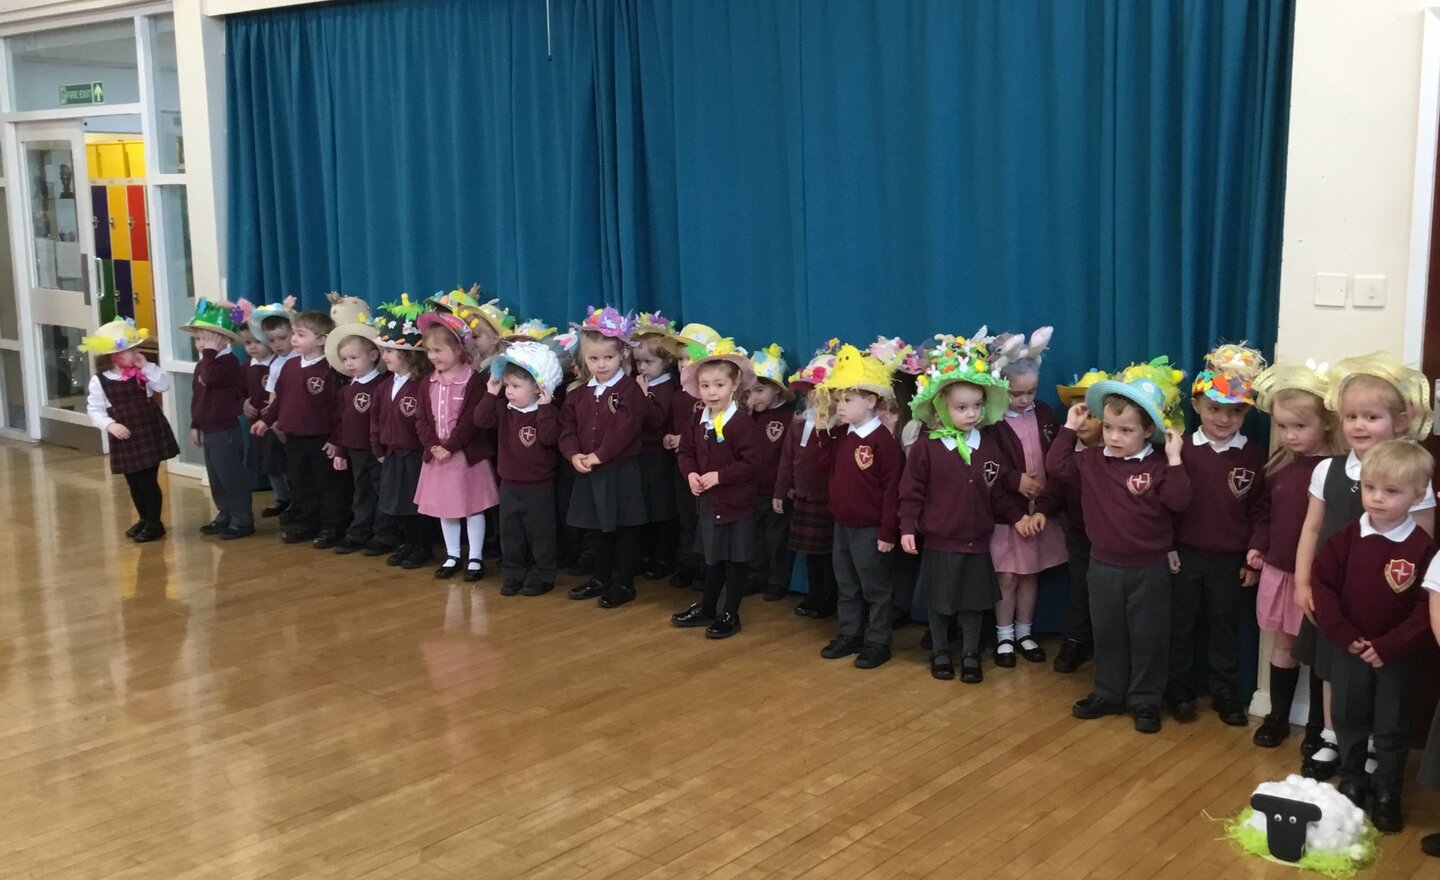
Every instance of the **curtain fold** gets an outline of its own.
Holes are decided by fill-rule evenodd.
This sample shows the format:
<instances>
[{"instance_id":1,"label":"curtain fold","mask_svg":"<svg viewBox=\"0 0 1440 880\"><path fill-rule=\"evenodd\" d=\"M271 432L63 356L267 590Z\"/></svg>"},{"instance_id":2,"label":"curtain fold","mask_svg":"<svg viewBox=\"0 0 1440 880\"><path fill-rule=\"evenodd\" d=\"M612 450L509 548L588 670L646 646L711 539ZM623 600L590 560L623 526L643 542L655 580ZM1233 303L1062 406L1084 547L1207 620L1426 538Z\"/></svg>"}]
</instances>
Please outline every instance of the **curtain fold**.
<instances>
[{"instance_id":1,"label":"curtain fold","mask_svg":"<svg viewBox=\"0 0 1440 880\"><path fill-rule=\"evenodd\" d=\"M309 306L336 287L378 301L476 281L522 314L562 323L599 300L715 324L751 347L779 340L797 361L824 338L927 333L1057 326L1047 379L1165 352L1189 370L1216 339L1273 344L1277 308L1294 0L1109 0L1087 3L943 2L932 0L551 0L554 58L546 58L544 0L380 0L301 7L232 17L227 26L230 133L230 294L269 302L294 292Z\"/></svg>"}]
</instances>

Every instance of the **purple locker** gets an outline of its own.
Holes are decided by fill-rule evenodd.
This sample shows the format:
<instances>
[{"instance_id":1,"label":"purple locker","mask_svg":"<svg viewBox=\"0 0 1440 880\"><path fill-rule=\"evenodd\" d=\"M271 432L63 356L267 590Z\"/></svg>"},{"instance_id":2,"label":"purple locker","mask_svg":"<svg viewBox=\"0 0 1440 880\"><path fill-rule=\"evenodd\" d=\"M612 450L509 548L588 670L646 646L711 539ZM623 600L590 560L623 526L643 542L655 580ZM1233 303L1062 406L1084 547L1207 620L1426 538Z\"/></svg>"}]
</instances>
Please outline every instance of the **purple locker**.
<instances>
[{"instance_id":1,"label":"purple locker","mask_svg":"<svg viewBox=\"0 0 1440 880\"><path fill-rule=\"evenodd\" d=\"M111 247L107 189L104 185L92 185L90 189L94 231L94 238L95 256L106 260L111 259L112 251Z\"/></svg>"}]
</instances>

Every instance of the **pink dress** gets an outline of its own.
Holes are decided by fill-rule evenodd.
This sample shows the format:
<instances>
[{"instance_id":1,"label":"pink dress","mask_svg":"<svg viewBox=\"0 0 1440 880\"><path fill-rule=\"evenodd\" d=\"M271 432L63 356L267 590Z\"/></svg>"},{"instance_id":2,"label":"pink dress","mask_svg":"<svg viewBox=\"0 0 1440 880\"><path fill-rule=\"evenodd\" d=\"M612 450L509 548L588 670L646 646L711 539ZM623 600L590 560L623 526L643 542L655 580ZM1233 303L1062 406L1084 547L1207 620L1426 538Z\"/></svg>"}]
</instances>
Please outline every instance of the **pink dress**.
<instances>
[{"instance_id":1,"label":"pink dress","mask_svg":"<svg viewBox=\"0 0 1440 880\"><path fill-rule=\"evenodd\" d=\"M997 524L992 535L990 548L996 573L1033 574L1066 562L1068 558L1064 527L1056 520L1047 520L1046 526L1037 537L1029 538L1021 537L1012 526ZM1007 417L1004 423L1014 430L1020 440L1024 454L1026 471L1043 483L1045 479L1044 458L1034 409L1014 417Z\"/></svg>"},{"instance_id":2,"label":"pink dress","mask_svg":"<svg viewBox=\"0 0 1440 880\"><path fill-rule=\"evenodd\" d=\"M492 463L486 459L474 464L468 464L463 451L456 451L443 461L433 459L422 464L416 491L415 502L420 513L429 516L456 519L480 513L498 504L498 489ZM470 418L473 414L461 411L467 383L472 371L466 366L449 382L433 372L425 381L437 434L443 440L448 438L461 417Z\"/></svg>"}]
</instances>

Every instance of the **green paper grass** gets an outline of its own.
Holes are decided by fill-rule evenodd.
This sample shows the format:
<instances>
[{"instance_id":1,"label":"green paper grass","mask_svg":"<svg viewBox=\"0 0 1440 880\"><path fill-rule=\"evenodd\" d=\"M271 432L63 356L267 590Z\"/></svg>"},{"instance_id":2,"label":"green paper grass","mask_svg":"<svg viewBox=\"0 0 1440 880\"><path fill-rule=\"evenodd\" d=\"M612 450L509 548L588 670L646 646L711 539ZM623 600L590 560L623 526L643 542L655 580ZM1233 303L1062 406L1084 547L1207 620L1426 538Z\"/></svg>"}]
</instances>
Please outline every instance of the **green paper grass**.
<instances>
[{"instance_id":1,"label":"green paper grass","mask_svg":"<svg viewBox=\"0 0 1440 880\"><path fill-rule=\"evenodd\" d=\"M1379 834L1367 818L1359 841L1364 854L1357 861L1344 854L1323 854L1307 852L1303 859L1297 863L1284 862L1270 856L1266 833L1257 830L1247 824L1254 811L1248 806L1243 812L1225 823L1226 836L1236 843L1247 854L1264 858L1277 864L1291 866L1319 873L1334 880L1351 880L1361 868L1367 867L1374 863L1379 855L1375 840Z\"/></svg>"}]
</instances>

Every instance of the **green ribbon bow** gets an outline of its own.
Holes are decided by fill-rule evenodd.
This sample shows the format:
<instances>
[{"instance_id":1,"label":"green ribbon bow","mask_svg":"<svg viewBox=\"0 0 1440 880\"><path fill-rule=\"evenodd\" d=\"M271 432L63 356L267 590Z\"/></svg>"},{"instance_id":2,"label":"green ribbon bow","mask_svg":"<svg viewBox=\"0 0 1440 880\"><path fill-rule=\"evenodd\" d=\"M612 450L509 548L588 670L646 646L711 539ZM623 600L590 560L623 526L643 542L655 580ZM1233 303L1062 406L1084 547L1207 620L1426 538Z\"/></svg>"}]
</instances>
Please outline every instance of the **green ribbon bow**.
<instances>
[{"instance_id":1,"label":"green ribbon bow","mask_svg":"<svg viewBox=\"0 0 1440 880\"><path fill-rule=\"evenodd\" d=\"M937 405L935 409L939 426L929 432L930 439L952 439L956 445L956 451L967 465L971 463L971 451L965 439L969 432L963 432L955 427L946 409Z\"/></svg>"}]
</instances>

